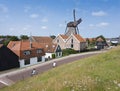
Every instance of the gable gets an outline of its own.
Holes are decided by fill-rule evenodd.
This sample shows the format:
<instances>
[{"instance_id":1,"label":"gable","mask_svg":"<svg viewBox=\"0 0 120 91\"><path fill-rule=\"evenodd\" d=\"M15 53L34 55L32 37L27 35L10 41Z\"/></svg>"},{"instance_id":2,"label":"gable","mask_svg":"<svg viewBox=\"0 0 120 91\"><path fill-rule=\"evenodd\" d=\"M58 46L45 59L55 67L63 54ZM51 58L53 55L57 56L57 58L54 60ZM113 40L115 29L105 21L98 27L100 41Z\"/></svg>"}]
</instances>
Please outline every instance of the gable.
<instances>
[{"instance_id":1,"label":"gable","mask_svg":"<svg viewBox=\"0 0 120 91\"><path fill-rule=\"evenodd\" d=\"M66 39L69 37L62 35L58 35L53 41L53 42L57 43L61 42L59 43L63 42L66 42Z\"/></svg>"},{"instance_id":2,"label":"gable","mask_svg":"<svg viewBox=\"0 0 120 91\"><path fill-rule=\"evenodd\" d=\"M62 51L60 46L58 45L56 48L55 52L61 52Z\"/></svg>"}]
</instances>

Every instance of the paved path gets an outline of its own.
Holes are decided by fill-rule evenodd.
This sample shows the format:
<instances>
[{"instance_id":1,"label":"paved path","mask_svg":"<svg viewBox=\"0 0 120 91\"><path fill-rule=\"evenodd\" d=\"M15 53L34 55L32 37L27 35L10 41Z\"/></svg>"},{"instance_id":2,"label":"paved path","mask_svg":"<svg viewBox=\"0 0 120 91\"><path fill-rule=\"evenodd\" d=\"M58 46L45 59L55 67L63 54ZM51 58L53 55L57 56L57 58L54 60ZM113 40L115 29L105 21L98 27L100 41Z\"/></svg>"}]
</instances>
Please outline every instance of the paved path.
<instances>
[{"instance_id":1,"label":"paved path","mask_svg":"<svg viewBox=\"0 0 120 91\"><path fill-rule=\"evenodd\" d=\"M55 61L57 64L57 66L71 62L76 61L80 59L88 57L94 55L105 52L106 51L98 51L94 52L90 52L77 54L73 54L65 57L59 58L52 60L46 62L31 66L23 68L16 69L16 70L5 73L1 73L0 76L0 88L1 88L5 86L9 86L20 80L24 80L26 78L31 77L31 73L33 68L35 68L38 74L40 74L54 67L52 67L52 63Z\"/></svg>"}]
</instances>

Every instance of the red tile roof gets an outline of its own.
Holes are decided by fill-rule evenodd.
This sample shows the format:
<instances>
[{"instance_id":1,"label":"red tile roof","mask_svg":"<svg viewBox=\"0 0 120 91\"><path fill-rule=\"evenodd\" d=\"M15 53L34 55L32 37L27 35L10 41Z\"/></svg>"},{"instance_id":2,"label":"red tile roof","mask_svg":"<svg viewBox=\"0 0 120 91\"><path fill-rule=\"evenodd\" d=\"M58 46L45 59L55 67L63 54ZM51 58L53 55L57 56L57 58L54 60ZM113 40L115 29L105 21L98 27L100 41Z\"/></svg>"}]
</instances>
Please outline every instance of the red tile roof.
<instances>
[{"instance_id":1,"label":"red tile roof","mask_svg":"<svg viewBox=\"0 0 120 91\"><path fill-rule=\"evenodd\" d=\"M67 39L69 37L65 35L60 35L63 39Z\"/></svg>"},{"instance_id":2,"label":"red tile roof","mask_svg":"<svg viewBox=\"0 0 120 91\"><path fill-rule=\"evenodd\" d=\"M56 49L57 45L58 44L48 43L39 43L43 46L45 53L54 53Z\"/></svg>"},{"instance_id":3,"label":"red tile roof","mask_svg":"<svg viewBox=\"0 0 120 91\"><path fill-rule=\"evenodd\" d=\"M43 43L52 43L53 39L49 37L45 37L39 36L41 37L37 36L32 36L32 37L36 42Z\"/></svg>"},{"instance_id":4,"label":"red tile roof","mask_svg":"<svg viewBox=\"0 0 120 91\"><path fill-rule=\"evenodd\" d=\"M78 34L74 34L75 37L81 42L86 42L86 40L79 35Z\"/></svg>"},{"instance_id":5,"label":"red tile roof","mask_svg":"<svg viewBox=\"0 0 120 91\"><path fill-rule=\"evenodd\" d=\"M97 39L95 38L85 38L86 42L87 40L87 39L91 42L95 41Z\"/></svg>"},{"instance_id":6,"label":"red tile roof","mask_svg":"<svg viewBox=\"0 0 120 91\"><path fill-rule=\"evenodd\" d=\"M30 44L30 42L29 41L10 41L7 47L12 50L15 54L18 55L20 59L26 59L26 58L30 58L30 57L38 57L38 56L43 56L44 55L43 47L38 43L37 42L33 42ZM23 53L24 51L29 50L31 53L30 55L24 55L24 53ZM41 49L42 50L42 53L41 54L39 54L36 52L38 49ZM30 46L30 45L32 45ZM31 47L32 46L32 47Z\"/></svg>"},{"instance_id":7,"label":"red tile roof","mask_svg":"<svg viewBox=\"0 0 120 91\"><path fill-rule=\"evenodd\" d=\"M49 37L43 37L39 36L41 37L32 36L34 42L35 41L39 43L39 44L43 46L45 53L51 53L55 52L55 50L57 46L57 44L54 44L52 43L53 39Z\"/></svg>"}]
</instances>

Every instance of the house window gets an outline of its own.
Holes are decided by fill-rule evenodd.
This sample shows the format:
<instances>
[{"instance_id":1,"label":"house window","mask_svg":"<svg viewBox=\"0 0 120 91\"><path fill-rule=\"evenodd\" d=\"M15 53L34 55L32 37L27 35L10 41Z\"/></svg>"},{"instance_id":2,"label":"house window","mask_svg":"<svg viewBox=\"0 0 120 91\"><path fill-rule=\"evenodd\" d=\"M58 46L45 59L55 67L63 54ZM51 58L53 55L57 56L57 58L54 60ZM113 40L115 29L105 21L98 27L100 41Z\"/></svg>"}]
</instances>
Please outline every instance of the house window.
<instances>
[{"instance_id":1,"label":"house window","mask_svg":"<svg viewBox=\"0 0 120 91\"><path fill-rule=\"evenodd\" d=\"M37 53L42 53L42 49L37 49Z\"/></svg>"},{"instance_id":2,"label":"house window","mask_svg":"<svg viewBox=\"0 0 120 91\"><path fill-rule=\"evenodd\" d=\"M30 55L30 51L26 50L28 51L24 51L23 54L26 55Z\"/></svg>"},{"instance_id":3,"label":"house window","mask_svg":"<svg viewBox=\"0 0 120 91\"><path fill-rule=\"evenodd\" d=\"M25 64L25 65L29 65L30 63L30 59L26 59L24 60Z\"/></svg>"},{"instance_id":4,"label":"house window","mask_svg":"<svg viewBox=\"0 0 120 91\"><path fill-rule=\"evenodd\" d=\"M37 62L41 62L42 61L42 57L38 57L37 60Z\"/></svg>"},{"instance_id":5,"label":"house window","mask_svg":"<svg viewBox=\"0 0 120 91\"><path fill-rule=\"evenodd\" d=\"M73 39L71 39L71 43L73 43Z\"/></svg>"},{"instance_id":6,"label":"house window","mask_svg":"<svg viewBox=\"0 0 120 91\"><path fill-rule=\"evenodd\" d=\"M59 43L59 40L57 40L57 43Z\"/></svg>"}]
</instances>

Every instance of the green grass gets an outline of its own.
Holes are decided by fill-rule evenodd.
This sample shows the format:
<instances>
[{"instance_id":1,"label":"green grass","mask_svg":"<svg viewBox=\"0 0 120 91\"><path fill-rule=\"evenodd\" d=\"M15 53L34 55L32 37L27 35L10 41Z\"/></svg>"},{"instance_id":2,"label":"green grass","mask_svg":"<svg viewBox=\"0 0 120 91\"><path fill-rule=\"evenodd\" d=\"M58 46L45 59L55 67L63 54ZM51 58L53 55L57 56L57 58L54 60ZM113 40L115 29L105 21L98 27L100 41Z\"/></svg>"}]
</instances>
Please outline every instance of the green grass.
<instances>
[{"instance_id":1,"label":"green grass","mask_svg":"<svg viewBox=\"0 0 120 91\"><path fill-rule=\"evenodd\" d=\"M35 76L19 82L9 87L7 87L0 89L0 91L120 91L120 47L117 47L105 53L101 54L91 57L76 61L77 62L74 62L60 66L46 72L40 75L37 75Z\"/></svg>"}]
</instances>

